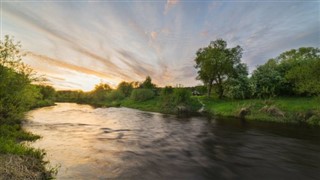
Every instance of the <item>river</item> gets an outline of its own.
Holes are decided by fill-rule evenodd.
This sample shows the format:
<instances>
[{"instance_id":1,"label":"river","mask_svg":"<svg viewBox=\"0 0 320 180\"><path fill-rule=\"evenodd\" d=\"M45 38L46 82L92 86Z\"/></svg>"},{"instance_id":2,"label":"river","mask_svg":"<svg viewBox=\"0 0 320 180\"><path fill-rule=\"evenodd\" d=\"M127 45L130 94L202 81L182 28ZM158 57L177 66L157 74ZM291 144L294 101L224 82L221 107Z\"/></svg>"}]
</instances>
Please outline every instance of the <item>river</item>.
<instances>
[{"instance_id":1,"label":"river","mask_svg":"<svg viewBox=\"0 0 320 180\"><path fill-rule=\"evenodd\" d=\"M30 145L34 147L41 148L48 152L46 157L50 162L51 166L60 166L57 176L58 179L169 179L300 179L318 179L320 175L320 129L268 123L245 123L238 120L220 120L201 117L179 118L175 116L141 111L127 108L94 108L88 105L81 105L70 103L59 103L55 106L42 108L28 112L28 121L24 124L24 128L43 137Z\"/></svg>"}]
</instances>

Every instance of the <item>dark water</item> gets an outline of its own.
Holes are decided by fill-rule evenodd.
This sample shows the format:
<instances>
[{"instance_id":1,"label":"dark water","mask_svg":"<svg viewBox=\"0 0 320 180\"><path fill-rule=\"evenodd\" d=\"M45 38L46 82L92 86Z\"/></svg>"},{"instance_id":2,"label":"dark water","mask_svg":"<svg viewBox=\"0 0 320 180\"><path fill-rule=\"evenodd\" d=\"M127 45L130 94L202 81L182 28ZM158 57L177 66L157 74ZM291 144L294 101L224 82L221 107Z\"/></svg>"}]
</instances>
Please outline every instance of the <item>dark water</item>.
<instances>
[{"instance_id":1,"label":"dark water","mask_svg":"<svg viewBox=\"0 0 320 180\"><path fill-rule=\"evenodd\" d=\"M312 128L299 128L282 124L248 123L244 124L237 120L216 120L203 117L179 118L172 116L146 112L125 108L101 108L95 109L87 105L67 104L63 103L53 107L48 107L35 110L29 113L29 122L25 124L25 128L44 137L31 145L46 149L51 165L61 165L57 178L64 179L192 179L320 179L320 129Z\"/></svg>"}]
</instances>

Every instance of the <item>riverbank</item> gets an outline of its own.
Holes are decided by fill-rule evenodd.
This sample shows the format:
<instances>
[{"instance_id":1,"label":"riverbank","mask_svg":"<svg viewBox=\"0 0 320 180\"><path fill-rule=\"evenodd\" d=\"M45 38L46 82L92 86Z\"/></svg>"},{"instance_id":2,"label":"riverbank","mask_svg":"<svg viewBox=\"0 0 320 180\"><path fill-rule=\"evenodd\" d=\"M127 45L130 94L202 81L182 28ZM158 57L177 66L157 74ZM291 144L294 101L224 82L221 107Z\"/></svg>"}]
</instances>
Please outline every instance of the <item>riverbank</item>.
<instances>
[{"instance_id":1,"label":"riverbank","mask_svg":"<svg viewBox=\"0 0 320 180\"><path fill-rule=\"evenodd\" d=\"M0 179L52 179L55 173L56 169L46 169L45 167L48 162L43 160L45 153L43 150L33 148L28 145L27 142L31 142L36 140L41 137L26 131L22 128L22 120L7 120L0 125ZM42 107L55 105L53 101L46 100L44 101L40 101L31 108L33 109Z\"/></svg>"},{"instance_id":2,"label":"riverbank","mask_svg":"<svg viewBox=\"0 0 320 180\"><path fill-rule=\"evenodd\" d=\"M161 101L161 96L157 96L151 99L139 102L140 101L135 101L129 98L126 98L121 100L111 101L86 102L85 103L81 102L77 102L77 103L82 104L88 104L97 107L124 107L141 110L144 111L157 112L165 114L169 114L178 115L182 113L193 114L198 114L198 110L202 107L201 103L195 98L191 98L188 105L187 106L182 105L174 107L170 106L165 106Z\"/></svg>"},{"instance_id":3,"label":"riverbank","mask_svg":"<svg viewBox=\"0 0 320 180\"><path fill-rule=\"evenodd\" d=\"M192 103L191 106L197 110L201 109L201 102L204 106L202 111L211 116L229 117L242 118L251 121L257 121L278 122L282 123L305 124L316 126L320 126L320 102L319 98L302 97L288 98L275 98L266 100L260 99L232 100L209 98L202 96L197 97L195 96L191 98L196 102L199 101L199 103ZM158 112L168 114L176 114L176 111L168 111L160 105L160 100L159 96L143 102L136 102L129 99L125 99L120 101L92 103L91 105L102 107L127 107L147 111Z\"/></svg>"},{"instance_id":4,"label":"riverbank","mask_svg":"<svg viewBox=\"0 0 320 180\"><path fill-rule=\"evenodd\" d=\"M43 159L45 152L41 150L32 148L23 142L30 141L34 141L40 138L40 136L32 134L23 130L21 127L21 124L15 124L13 125L0 125L0 179L51 179L53 171L49 170L50 171L46 170L45 166L47 163Z\"/></svg>"},{"instance_id":5,"label":"riverbank","mask_svg":"<svg viewBox=\"0 0 320 180\"><path fill-rule=\"evenodd\" d=\"M209 114L217 116L230 117L237 117L243 118L250 121L263 121L276 122L302 124L308 124L318 126L320 126L320 105L319 98L307 98L303 97L295 98L275 98L266 100L260 99L234 100L223 100L215 99L204 97L198 97L205 105L205 109Z\"/></svg>"}]
</instances>

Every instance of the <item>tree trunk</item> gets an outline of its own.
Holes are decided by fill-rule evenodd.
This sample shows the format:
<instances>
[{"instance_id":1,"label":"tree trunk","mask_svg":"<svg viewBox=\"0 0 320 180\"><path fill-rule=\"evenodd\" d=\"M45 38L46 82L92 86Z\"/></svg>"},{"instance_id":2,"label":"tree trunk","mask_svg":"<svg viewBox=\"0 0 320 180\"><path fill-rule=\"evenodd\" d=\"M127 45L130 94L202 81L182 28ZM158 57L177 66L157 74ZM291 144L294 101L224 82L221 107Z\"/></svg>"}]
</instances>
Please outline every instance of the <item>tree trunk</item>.
<instances>
[{"instance_id":1,"label":"tree trunk","mask_svg":"<svg viewBox=\"0 0 320 180\"><path fill-rule=\"evenodd\" d=\"M223 89L222 84L219 84L218 87L218 91L219 99L222 99L223 95Z\"/></svg>"},{"instance_id":2,"label":"tree trunk","mask_svg":"<svg viewBox=\"0 0 320 180\"><path fill-rule=\"evenodd\" d=\"M212 89L212 83L209 83L208 86L208 92L207 96L210 97Z\"/></svg>"},{"instance_id":3,"label":"tree trunk","mask_svg":"<svg viewBox=\"0 0 320 180\"><path fill-rule=\"evenodd\" d=\"M222 80L220 76L219 75L217 83L218 89L219 100L220 99L222 99L223 95L223 91Z\"/></svg>"}]
</instances>

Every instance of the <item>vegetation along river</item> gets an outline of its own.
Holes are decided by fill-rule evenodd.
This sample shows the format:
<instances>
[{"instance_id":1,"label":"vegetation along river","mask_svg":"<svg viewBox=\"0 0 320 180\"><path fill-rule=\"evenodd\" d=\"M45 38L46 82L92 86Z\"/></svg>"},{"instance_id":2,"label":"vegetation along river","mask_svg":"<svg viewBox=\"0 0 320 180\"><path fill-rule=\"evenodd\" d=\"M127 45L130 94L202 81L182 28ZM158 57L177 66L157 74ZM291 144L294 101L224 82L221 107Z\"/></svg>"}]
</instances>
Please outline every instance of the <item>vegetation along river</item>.
<instances>
[{"instance_id":1,"label":"vegetation along river","mask_svg":"<svg viewBox=\"0 0 320 180\"><path fill-rule=\"evenodd\" d=\"M90 106L67 103L59 103L55 106L42 108L31 111L28 115L29 120L23 126L28 130L43 137L31 145L43 149L48 153L46 157L52 166L59 165L60 167L57 175L57 179L107 179L111 178L120 179L316 179L320 177L320 131L316 128L291 126L283 124L257 123L244 123L239 120L226 120L210 119L202 117L179 118L175 116L147 112L126 108L94 108Z\"/></svg>"}]
</instances>

